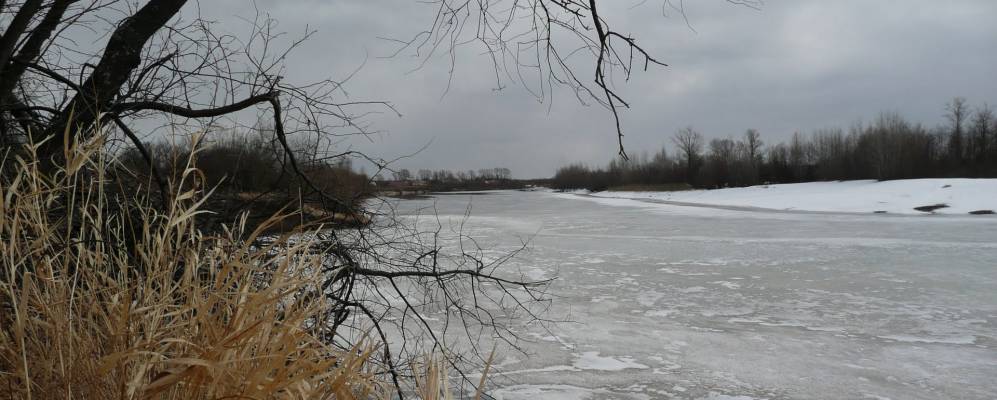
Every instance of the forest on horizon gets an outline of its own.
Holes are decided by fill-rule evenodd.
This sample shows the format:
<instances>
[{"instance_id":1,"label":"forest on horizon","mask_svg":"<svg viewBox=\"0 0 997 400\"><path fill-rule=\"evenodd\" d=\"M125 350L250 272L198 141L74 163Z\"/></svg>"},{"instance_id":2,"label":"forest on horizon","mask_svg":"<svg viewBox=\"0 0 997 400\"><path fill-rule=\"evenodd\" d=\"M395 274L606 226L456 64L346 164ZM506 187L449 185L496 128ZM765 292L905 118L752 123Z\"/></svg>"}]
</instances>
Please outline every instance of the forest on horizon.
<instances>
[{"instance_id":1,"label":"forest on horizon","mask_svg":"<svg viewBox=\"0 0 997 400\"><path fill-rule=\"evenodd\" d=\"M551 181L551 187L557 189L586 189L596 191L622 186L667 184L675 187L715 188L749 186L764 183L793 183L815 181L868 179L885 180L944 177L997 178L997 117L988 103L974 108L963 98L956 97L944 106L947 124L932 128L908 120L898 113L883 112L869 124L854 123L846 129L836 127L817 129L810 134L794 133L788 142L766 144L761 132L748 128L740 138L717 138L706 141L702 133L691 126L679 130L670 139L675 151L669 152L666 145L651 155L641 151L628 158L618 157L603 167L593 167L580 163L571 164L558 169Z\"/></svg>"}]
</instances>

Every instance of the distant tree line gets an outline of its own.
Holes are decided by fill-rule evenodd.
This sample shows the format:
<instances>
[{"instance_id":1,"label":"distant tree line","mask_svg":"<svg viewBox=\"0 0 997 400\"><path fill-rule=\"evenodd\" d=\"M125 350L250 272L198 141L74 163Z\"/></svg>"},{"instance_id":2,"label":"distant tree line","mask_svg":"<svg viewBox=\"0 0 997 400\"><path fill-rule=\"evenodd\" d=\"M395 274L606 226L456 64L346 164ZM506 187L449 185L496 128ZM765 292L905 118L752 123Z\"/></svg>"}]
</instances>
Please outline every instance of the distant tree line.
<instances>
[{"instance_id":1,"label":"distant tree line","mask_svg":"<svg viewBox=\"0 0 997 400\"><path fill-rule=\"evenodd\" d=\"M492 168L460 170L455 171L447 169L418 169L414 175L409 169L401 169L391 172L390 184L386 174L380 174L374 178L381 186L385 186L391 189L396 189L400 186L417 190L444 191L457 190L509 189L522 187L524 183L512 179L511 170L503 167Z\"/></svg>"},{"instance_id":2,"label":"distant tree line","mask_svg":"<svg viewBox=\"0 0 997 400\"><path fill-rule=\"evenodd\" d=\"M511 179L511 170L507 168L486 168L476 170L471 169L454 171L447 169L432 170L428 169L419 169L414 176L409 169L400 169L392 172L392 178L396 181L410 181L417 180L425 182L441 183L444 182L463 182L483 180L507 180ZM384 175L379 175L377 180L387 180Z\"/></svg>"},{"instance_id":3,"label":"distant tree line","mask_svg":"<svg viewBox=\"0 0 997 400\"><path fill-rule=\"evenodd\" d=\"M744 186L762 183L785 183L828 180L874 179L881 180L941 177L997 177L997 116L988 104L971 109L964 98L954 98L945 108L947 124L929 129L920 124L910 122L897 113L882 113L870 124L855 123L847 129L835 128L818 129L808 136L795 132L789 141L766 146L757 130L749 129L739 139L729 138L707 140L692 127L682 128L671 137L676 152L669 154L664 147L650 156L643 152L628 159L615 159L606 166L593 168L582 164L573 164L558 169L551 183L553 188L602 190L617 186L633 185L682 184L702 188Z\"/></svg>"},{"instance_id":4,"label":"distant tree line","mask_svg":"<svg viewBox=\"0 0 997 400\"><path fill-rule=\"evenodd\" d=\"M309 202L309 198L298 198L313 191L310 185L332 197L345 209L350 209L372 192L370 179L363 171L355 171L350 157L323 158L312 143L290 141L289 145L296 156L305 179L283 167L288 162L285 151L274 139L272 127L262 125L245 132L234 129L217 129L206 135L195 153L191 155L192 144L189 138L174 142L163 140L145 143L144 146L153 163L153 170L164 178L176 181L189 157L202 174L204 184L215 191L213 198L220 201L236 203L260 197L278 208L290 202ZM140 180L147 180L151 169L137 147L129 145L119 152L118 159L129 174ZM265 213L273 210L258 210Z\"/></svg>"}]
</instances>

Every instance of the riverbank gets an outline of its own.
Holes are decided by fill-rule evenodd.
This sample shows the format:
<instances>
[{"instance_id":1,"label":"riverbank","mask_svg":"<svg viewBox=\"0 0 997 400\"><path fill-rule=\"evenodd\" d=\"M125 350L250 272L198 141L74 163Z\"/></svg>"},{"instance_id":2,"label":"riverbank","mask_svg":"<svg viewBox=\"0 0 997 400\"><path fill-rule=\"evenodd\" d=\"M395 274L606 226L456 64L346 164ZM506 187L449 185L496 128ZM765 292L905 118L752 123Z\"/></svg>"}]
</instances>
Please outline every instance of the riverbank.
<instances>
[{"instance_id":1,"label":"riverbank","mask_svg":"<svg viewBox=\"0 0 997 400\"><path fill-rule=\"evenodd\" d=\"M763 185L739 188L706 190L670 191L610 191L593 193L592 196L608 198L650 200L718 206L746 207L779 210L862 213L915 214L991 214L997 211L997 179L977 179L948 178L944 179L918 179L885 181L865 180Z\"/></svg>"}]
</instances>

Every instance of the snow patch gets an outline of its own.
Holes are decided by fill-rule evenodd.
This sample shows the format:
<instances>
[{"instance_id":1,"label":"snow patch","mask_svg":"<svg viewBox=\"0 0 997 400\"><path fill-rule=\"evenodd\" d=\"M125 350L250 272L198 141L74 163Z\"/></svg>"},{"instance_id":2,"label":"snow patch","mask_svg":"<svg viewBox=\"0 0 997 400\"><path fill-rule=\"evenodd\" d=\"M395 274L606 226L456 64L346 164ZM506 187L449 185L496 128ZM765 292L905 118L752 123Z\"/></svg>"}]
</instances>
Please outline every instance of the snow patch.
<instances>
[{"instance_id":1,"label":"snow patch","mask_svg":"<svg viewBox=\"0 0 997 400\"><path fill-rule=\"evenodd\" d=\"M667 317L677 312L677 310L671 309L665 310L648 310L644 312L644 315L650 317Z\"/></svg>"},{"instance_id":2,"label":"snow patch","mask_svg":"<svg viewBox=\"0 0 997 400\"><path fill-rule=\"evenodd\" d=\"M638 363L631 357L620 357L616 358L610 357L603 357L599 355L599 351L583 352L573 364L574 367L583 370L615 371L619 371L627 369L645 369L649 368L648 366Z\"/></svg>"},{"instance_id":3,"label":"snow patch","mask_svg":"<svg viewBox=\"0 0 997 400\"><path fill-rule=\"evenodd\" d=\"M567 385L516 385L507 387L495 389L489 394L497 400L508 400L531 399L542 398L550 400L558 400L587 399L592 397L595 393L593 390L575 386Z\"/></svg>"},{"instance_id":4,"label":"snow patch","mask_svg":"<svg viewBox=\"0 0 997 400\"><path fill-rule=\"evenodd\" d=\"M734 283L735 282L723 281L715 281L710 283L724 287L728 289L736 289L740 288L740 284Z\"/></svg>"},{"instance_id":5,"label":"snow patch","mask_svg":"<svg viewBox=\"0 0 997 400\"><path fill-rule=\"evenodd\" d=\"M648 395L640 393L622 393L610 391L606 389L592 389L569 385L550 384L544 385L534 385L524 384L498 388L489 393L491 397L497 400L543 399L548 400L580 400L589 399L594 397L601 398L626 399L649 399Z\"/></svg>"},{"instance_id":6,"label":"snow patch","mask_svg":"<svg viewBox=\"0 0 997 400\"><path fill-rule=\"evenodd\" d=\"M953 344L970 345L975 343L976 337L972 335L964 335L936 338L923 337L907 335L888 335L884 336L878 336L879 338L901 342L910 343L926 343L949 344Z\"/></svg>"},{"instance_id":7,"label":"snow patch","mask_svg":"<svg viewBox=\"0 0 997 400\"><path fill-rule=\"evenodd\" d=\"M721 394L713 392L711 392L705 397L701 397L700 400L764 400L748 396L732 395Z\"/></svg>"},{"instance_id":8,"label":"snow patch","mask_svg":"<svg viewBox=\"0 0 997 400\"><path fill-rule=\"evenodd\" d=\"M671 202L718 206L746 207L779 210L863 213L910 214L928 214L914 208L945 203L947 207L934 210L929 213L966 215L973 211L988 210L997 210L997 179L946 178L942 179L916 179L885 181L865 180L766 185L738 188L668 192L599 192L591 195L604 199L647 199ZM617 203L624 206L634 204ZM610 201L603 202L612 205Z\"/></svg>"}]
</instances>

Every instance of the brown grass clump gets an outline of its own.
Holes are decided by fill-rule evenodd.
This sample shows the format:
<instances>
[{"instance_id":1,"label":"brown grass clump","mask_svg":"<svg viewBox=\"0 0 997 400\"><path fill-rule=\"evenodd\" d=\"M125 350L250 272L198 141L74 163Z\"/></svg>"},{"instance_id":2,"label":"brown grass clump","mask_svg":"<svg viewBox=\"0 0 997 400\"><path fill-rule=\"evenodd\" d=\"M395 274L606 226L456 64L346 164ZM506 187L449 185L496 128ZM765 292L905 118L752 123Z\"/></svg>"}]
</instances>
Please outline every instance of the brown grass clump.
<instances>
[{"instance_id":1,"label":"brown grass clump","mask_svg":"<svg viewBox=\"0 0 997 400\"><path fill-rule=\"evenodd\" d=\"M111 196L102 153L103 144L99 139L67 149L66 166L53 173L43 173L31 147L17 157L0 155L0 394L2 399L156 399L387 398L389 389L368 360L375 347L365 343L347 351L330 347L313 335L308 327L323 319L329 307L323 296L315 296L319 258L308 253L308 240L289 240L289 233L259 247L250 244L266 227L281 220L277 216L248 231L244 221L216 236L205 236L194 227L202 200L197 188L198 171L188 164L168 210L155 210L140 199L121 205Z\"/></svg>"}]
</instances>

